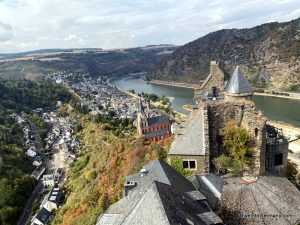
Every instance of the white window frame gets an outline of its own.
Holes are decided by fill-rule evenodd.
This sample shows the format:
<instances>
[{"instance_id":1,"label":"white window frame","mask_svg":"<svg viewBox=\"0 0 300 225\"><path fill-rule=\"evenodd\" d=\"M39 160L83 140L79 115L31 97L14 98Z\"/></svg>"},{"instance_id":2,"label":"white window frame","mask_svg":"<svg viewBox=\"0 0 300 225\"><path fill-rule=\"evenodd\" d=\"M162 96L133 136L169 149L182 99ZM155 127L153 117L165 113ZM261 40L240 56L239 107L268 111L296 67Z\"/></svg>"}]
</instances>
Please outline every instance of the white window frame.
<instances>
[{"instance_id":1,"label":"white window frame","mask_svg":"<svg viewBox=\"0 0 300 225\"><path fill-rule=\"evenodd\" d=\"M195 159L182 159L182 165L183 167L183 162L186 161L188 162L188 168L183 168L186 169L193 170L197 170L197 160ZM195 168L190 168L190 161L194 161L195 163Z\"/></svg>"}]
</instances>

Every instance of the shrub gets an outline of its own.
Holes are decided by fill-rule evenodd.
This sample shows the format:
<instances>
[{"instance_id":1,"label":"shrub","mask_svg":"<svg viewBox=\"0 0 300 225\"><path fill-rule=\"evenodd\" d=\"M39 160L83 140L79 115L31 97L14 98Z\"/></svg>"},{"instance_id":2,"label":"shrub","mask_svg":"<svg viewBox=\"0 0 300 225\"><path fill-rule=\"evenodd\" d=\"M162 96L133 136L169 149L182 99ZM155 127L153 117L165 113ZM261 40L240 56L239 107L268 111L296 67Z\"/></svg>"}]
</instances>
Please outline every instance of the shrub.
<instances>
[{"instance_id":1,"label":"shrub","mask_svg":"<svg viewBox=\"0 0 300 225\"><path fill-rule=\"evenodd\" d=\"M251 162L252 152L250 146L251 141L251 137L247 130L241 127L236 126L235 123L230 123L223 129L223 147L225 148L226 154L223 154L215 159L214 163L218 170L227 169L231 171L234 175L238 175L242 173Z\"/></svg>"},{"instance_id":2,"label":"shrub","mask_svg":"<svg viewBox=\"0 0 300 225\"><path fill-rule=\"evenodd\" d=\"M194 175L194 174L191 170L187 169L184 169L182 164L182 160L178 158L172 158L170 164L174 169L182 175L186 177L188 177Z\"/></svg>"}]
</instances>

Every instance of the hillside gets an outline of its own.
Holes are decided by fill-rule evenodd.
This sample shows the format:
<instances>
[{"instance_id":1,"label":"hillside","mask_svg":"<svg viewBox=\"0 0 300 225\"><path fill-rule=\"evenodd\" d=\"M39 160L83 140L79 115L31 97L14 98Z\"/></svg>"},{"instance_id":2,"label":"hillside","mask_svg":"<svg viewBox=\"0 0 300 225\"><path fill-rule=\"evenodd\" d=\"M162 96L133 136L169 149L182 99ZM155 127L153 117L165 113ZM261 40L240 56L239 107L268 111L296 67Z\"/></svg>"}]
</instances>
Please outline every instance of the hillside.
<instances>
[{"instance_id":1,"label":"hillside","mask_svg":"<svg viewBox=\"0 0 300 225\"><path fill-rule=\"evenodd\" d=\"M292 21L283 23L277 23L277 22L265 24L248 29L225 29L210 33L204 36L179 48L174 52L166 57L163 61L158 64L155 69L151 72L150 77L156 79L174 81L183 81L193 83L197 83L208 75L209 60L217 60L226 73L230 73L236 64L240 64L242 69L248 76L248 77L255 86L260 87L279 89L285 90L300 91L300 18Z\"/></svg>"},{"instance_id":2,"label":"hillside","mask_svg":"<svg viewBox=\"0 0 300 225\"><path fill-rule=\"evenodd\" d=\"M16 224L26 202L37 182L30 174L33 170L32 161L24 154L27 149L23 146L25 141L22 127L18 125L10 115L11 113L24 111L32 114L32 110L41 107L51 109L55 109L58 100L67 102L72 98L66 89L52 82L41 80L37 82L22 80L17 81L11 80L0 79L0 165L0 225L12 225ZM34 115L28 115L32 122L36 122Z\"/></svg>"},{"instance_id":3,"label":"hillside","mask_svg":"<svg viewBox=\"0 0 300 225\"><path fill-rule=\"evenodd\" d=\"M108 123L104 123L97 120L93 121L92 117L88 115L77 115L77 119L81 129L77 130L76 136L80 141L80 151L79 156L75 163L71 164L68 174L68 180L64 186L67 194L65 202L60 210L59 209L53 219L52 224L71 225L91 225L95 224L98 217L111 204L115 202L121 197L122 193L125 176L139 171L144 163L157 158L163 159L166 157L169 140L164 142L150 143L141 138L135 138L134 135L135 130L127 129L129 127L123 127L122 130L128 132L126 137L116 136L112 129L113 119Z\"/></svg>"},{"instance_id":4,"label":"hillside","mask_svg":"<svg viewBox=\"0 0 300 225\"><path fill-rule=\"evenodd\" d=\"M178 48L177 46L167 45L158 45L156 46L150 46L126 49L115 49L111 50L93 49L58 49L40 50L28 52L8 54L0 54L0 76L3 77L25 78L33 79L55 71L64 70L72 72L89 73L92 75L117 75L141 72L147 72L153 70L156 64L160 62L166 55L171 53Z\"/></svg>"}]
</instances>

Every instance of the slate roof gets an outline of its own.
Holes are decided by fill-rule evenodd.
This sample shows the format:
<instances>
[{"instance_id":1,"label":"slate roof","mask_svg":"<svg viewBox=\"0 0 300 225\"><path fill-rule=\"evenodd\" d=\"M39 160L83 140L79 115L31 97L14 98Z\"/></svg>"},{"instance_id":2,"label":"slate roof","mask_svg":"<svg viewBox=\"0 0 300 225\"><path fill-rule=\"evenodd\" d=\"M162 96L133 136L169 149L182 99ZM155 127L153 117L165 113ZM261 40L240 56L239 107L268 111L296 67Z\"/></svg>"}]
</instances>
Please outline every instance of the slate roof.
<instances>
[{"instance_id":1,"label":"slate roof","mask_svg":"<svg viewBox=\"0 0 300 225\"><path fill-rule=\"evenodd\" d=\"M177 135L174 141L171 146L171 148L169 152L170 155L205 155L205 149L204 126L203 109L198 109L200 110L193 111L188 119L188 120L184 129L179 131L180 132L178 133L182 135Z\"/></svg>"},{"instance_id":2,"label":"slate roof","mask_svg":"<svg viewBox=\"0 0 300 225\"><path fill-rule=\"evenodd\" d=\"M44 224L46 224L49 220L51 216L51 214L48 210L43 207L39 212L36 217L36 219L37 219Z\"/></svg>"},{"instance_id":3,"label":"slate roof","mask_svg":"<svg viewBox=\"0 0 300 225\"><path fill-rule=\"evenodd\" d=\"M62 192L59 188L55 187L54 187L51 192L49 196L48 200L56 204L59 204L62 198Z\"/></svg>"},{"instance_id":4,"label":"slate roof","mask_svg":"<svg viewBox=\"0 0 300 225\"><path fill-rule=\"evenodd\" d=\"M139 192L135 192L142 195L140 197L137 202L132 196L125 197L122 202L117 203L117 207L113 206L108 209L106 213L101 215L96 225L101 225L108 224L112 225L117 224L132 225L136 224L140 225L157 224L155 225L196 224L222 224L222 220L212 212L210 208L206 202L199 203L193 200L191 197L184 193L179 191L174 187L157 181L154 181L142 194Z\"/></svg>"},{"instance_id":5,"label":"slate roof","mask_svg":"<svg viewBox=\"0 0 300 225\"><path fill-rule=\"evenodd\" d=\"M252 87L249 82L245 77L245 76L239 68L238 66L237 66L226 85L225 90L224 88L225 92L226 92L234 94L240 94L247 93L252 94L253 92L253 91Z\"/></svg>"},{"instance_id":6,"label":"slate roof","mask_svg":"<svg viewBox=\"0 0 300 225\"><path fill-rule=\"evenodd\" d=\"M169 123L170 121L168 116L164 115L160 116L147 118L148 126L157 125L155 124L160 124Z\"/></svg>"},{"instance_id":7,"label":"slate roof","mask_svg":"<svg viewBox=\"0 0 300 225\"><path fill-rule=\"evenodd\" d=\"M159 181L159 182L174 186L179 190L185 192L193 191L196 189L195 188L191 182L186 178L180 174L168 164L162 160L156 159L143 166L143 168L147 171L147 175L142 177L141 177L140 173L135 174L130 176L127 176L125 182L129 181L133 181L137 182L137 186L139 187L143 187L147 186L153 182L154 181Z\"/></svg>"},{"instance_id":8,"label":"slate roof","mask_svg":"<svg viewBox=\"0 0 300 225\"><path fill-rule=\"evenodd\" d=\"M218 204L220 200L224 182L221 178L214 174L208 174L206 175L197 175L193 177L190 179L193 184L197 190L205 196L209 205L213 208L217 207Z\"/></svg>"},{"instance_id":9,"label":"slate roof","mask_svg":"<svg viewBox=\"0 0 300 225\"><path fill-rule=\"evenodd\" d=\"M165 162L160 160L153 160L144 166L142 170L146 171L142 177L140 173L126 177L126 182L135 181L135 186L127 192L127 195L114 204L109 207L106 212L99 217L97 225L117 225L121 224L125 225L130 224L143 225L156 224L154 225L187 224L223 224L220 219L209 207L203 194L196 190L192 183L187 179L178 173L178 172Z\"/></svg>"}]
</instances>

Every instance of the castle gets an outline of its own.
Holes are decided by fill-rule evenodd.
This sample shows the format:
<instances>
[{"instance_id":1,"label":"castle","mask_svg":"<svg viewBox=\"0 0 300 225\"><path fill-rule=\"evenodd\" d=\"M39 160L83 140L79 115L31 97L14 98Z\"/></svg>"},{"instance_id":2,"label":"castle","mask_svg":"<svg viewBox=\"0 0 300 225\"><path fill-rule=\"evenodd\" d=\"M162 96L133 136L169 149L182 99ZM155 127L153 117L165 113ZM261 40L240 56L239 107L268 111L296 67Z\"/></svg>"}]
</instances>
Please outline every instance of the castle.
<instances>
[{"instance_id":1,"label":"castle","mask_svg":"<svg viewBox=\"0 0 300 225\"><path fill-rule=\"evenodd\" d=\"M249 133L253 142L251 147L252 151L252 162L248 172L256 176L262 174L267 171L280 175L284 175L286 171L288 148L288 142L279 130L267 124L267 120L257 108L252 100L253 90L250 84L238 66L235 69L227 81L223 72L215 61L212 61L210 65L210 73L199 89L195 92L195 99L199 107L192 112L177 134L169 152L169 161L173 158L177 158L181 159L183 168L187 168L194 171L198 174L204 174L216 172L216 169L213 160L224 152L222 140L222 131L229 121L236 121L239 126L245 128Z\"/></svg>"}]
</instances>

